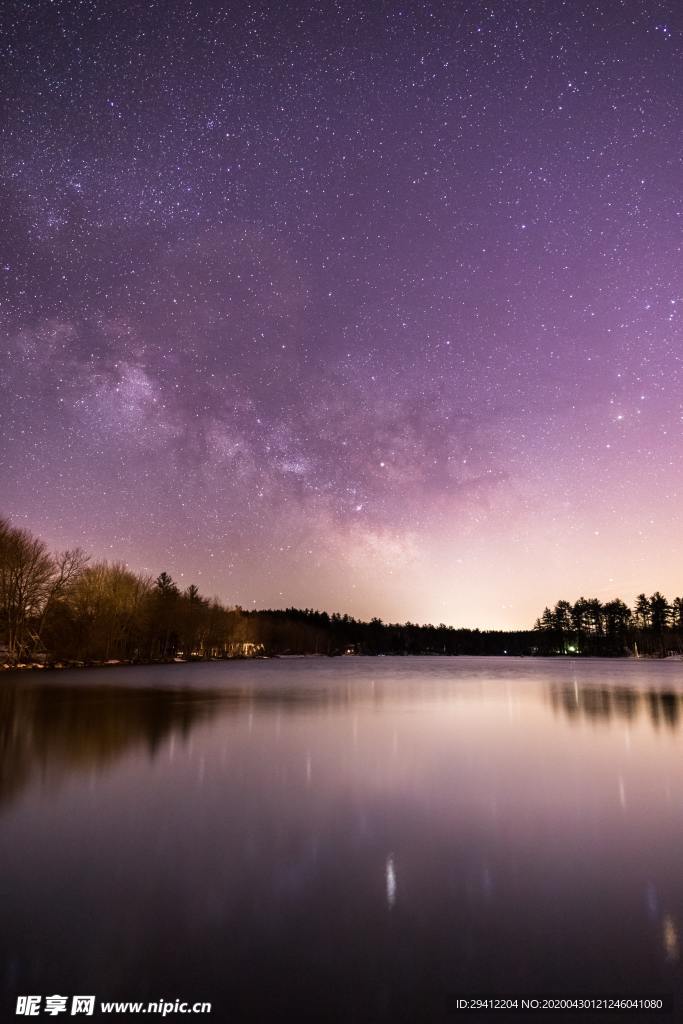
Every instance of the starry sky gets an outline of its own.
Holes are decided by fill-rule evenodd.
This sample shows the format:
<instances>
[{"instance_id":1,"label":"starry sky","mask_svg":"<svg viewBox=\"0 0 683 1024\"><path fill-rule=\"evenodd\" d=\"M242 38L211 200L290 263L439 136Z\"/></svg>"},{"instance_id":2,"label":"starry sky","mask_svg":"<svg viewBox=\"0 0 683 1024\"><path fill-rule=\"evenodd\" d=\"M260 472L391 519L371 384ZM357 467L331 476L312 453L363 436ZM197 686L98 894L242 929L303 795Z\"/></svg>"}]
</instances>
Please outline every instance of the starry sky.
<instances>
[{"instance_id":1,"label":"starry sky","mask_svg":"<svg viewBox=\"0 0 683 1024\"><path fill-rule=\"evenodd\" d=\"M0 510L59 549L78 543L98 558L114 558L245 607L311 606L369 617L487 627L529 627L546 603L581 595L632 599L640 590L682 593L681 522L683 403L682 165L683 21L678 3L654 0L443 2L127 2L5 2L0 30L1 142L0 153Z\"/></svg>"}]
</instances>

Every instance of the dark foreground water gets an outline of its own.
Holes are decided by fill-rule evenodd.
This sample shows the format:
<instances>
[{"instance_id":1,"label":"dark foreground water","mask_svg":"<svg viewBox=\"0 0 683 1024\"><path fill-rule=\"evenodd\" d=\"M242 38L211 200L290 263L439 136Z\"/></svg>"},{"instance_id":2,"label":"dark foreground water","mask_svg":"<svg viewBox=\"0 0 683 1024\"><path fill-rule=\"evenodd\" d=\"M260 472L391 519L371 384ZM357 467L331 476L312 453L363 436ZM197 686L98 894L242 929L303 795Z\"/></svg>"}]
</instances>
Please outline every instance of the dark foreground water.
<instances>
[{"instance_id":1,"label":"dark foreground water","mask_svg":"<svg viewBox=\"0 0 683 1024\"><path fill-rule=\"evenodd\" d=\"M0 884L1 1020L13 1019L18 994L93 994L99 999L212 1001L215 1021L427 1021L476 1019L453 1010L453 998L464 993L671 993L683 1012L683 664L547 660L346 658L233 663L0 676Z\"/></svg>"}]
</instances>

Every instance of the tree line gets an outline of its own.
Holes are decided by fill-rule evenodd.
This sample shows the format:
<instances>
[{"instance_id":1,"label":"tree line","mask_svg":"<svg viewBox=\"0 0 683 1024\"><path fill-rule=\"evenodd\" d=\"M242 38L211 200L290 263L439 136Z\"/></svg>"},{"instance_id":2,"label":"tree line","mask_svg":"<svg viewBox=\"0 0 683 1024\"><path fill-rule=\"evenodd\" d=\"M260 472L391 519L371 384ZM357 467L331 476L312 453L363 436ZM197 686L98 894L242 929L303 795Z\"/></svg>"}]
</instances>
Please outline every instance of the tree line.
<instances>
[{"instance_id":1,"label":"tree line","mask_svg":"<svg viewBox=\"0 0 683 1024\"><path fill-rule=\"evenodd\" d=\"M616 656L629 653L661 657L671 653L680 653L683 649L683 597L676 597L670 602L658 591L648 597L645 593L639 594L632 610L623 600L616 598L603 603L597 598L580 598L573 603L566 600L559 600L553 608L546 607L535 625L539 654L572 654Z\"/></svg>"},{"instance_id":2,"label":"tree line","mask_svg":"<svg viewBox=\"0 0 683 1024\"><path fill-rule=\"evenodd\" d=\"M659 654L682 649L683 600L679 597L670 604L659 594L639 597L633 612L620 599L606 603L582 598L573 605L563 600L543 612L532 631L502 631L456 628L446 625L390 624L376 618L364 622L351 616L308 609L245 610L202 595L194 584L183 589L164 571L155 578L132 571L123 562L93 561L79 548L53 554L40 538L0 517L0 664L88 664L116 661L146 662L289 654L441 655L622 654L632 651L635 643L643 654Z\"/></svg>"},{"instance_id":3,"label":"tree line","mask_svg":"<svg viewBox=\"0 0 683 1024\"><path fill-rule=\"evenodd\" d=\"M93 561L79 548L55 554L49 551L44 541L0 518L0 663L88 664L112 661L155 662L178 658L193 659L286 654L432 654L437 655L527 653L534 634L456 629L447 625L388 624L377 618L365 622L348 615L305 609L246 610L204 597L194 584L182 589L165 571L155 578L134 572L121 562Z\"/></svg>"},{"instance_id":4,"label":"tree line","mask_svg":"<svg viewBox=\"0 0 683 1024\"><path fill-rule=\"evenodd\" d=\"M93 561L79 548L56 554L51 553L44 542L25 529L14 527L5 519L0 519L0 662L11 664L26 662L94 662L124 660L145 661L165 660L178 656L181 651L203 657L226 655L247 639L240 629L240 610L224 607L220 602L202 597L195 585L181 590L165 571L155 579L133 571L121 562Z\"/></svg>"}]
</instances>

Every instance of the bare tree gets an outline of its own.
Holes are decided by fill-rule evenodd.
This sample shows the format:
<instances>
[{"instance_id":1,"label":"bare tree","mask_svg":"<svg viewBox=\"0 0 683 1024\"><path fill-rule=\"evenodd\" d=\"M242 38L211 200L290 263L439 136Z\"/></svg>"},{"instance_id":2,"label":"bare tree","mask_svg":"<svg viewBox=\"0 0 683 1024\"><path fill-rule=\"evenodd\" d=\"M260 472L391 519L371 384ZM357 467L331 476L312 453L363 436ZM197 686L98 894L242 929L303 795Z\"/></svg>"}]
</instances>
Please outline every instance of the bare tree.
<instances>
[{"instance_id":1,"label":"bare tree","mask_svg":"<svg viewBox=\"0 0 683 1024\"><path fill-rule=\"evenodd\" d=\"M38 640L42 639L43 632L48 615L53 610L56 603L65 599L81 577L89 560L89 556L79 548L75 548L60 553L53 557L53 575L48 588L40 617L36 625L35 633Z\"/></svg>"},{"instance_id":2,"label":"bare tree","mask_svg":"<svg viewBox=\"0 0 683 1024\"><path fill-rule=\"evenodd\" d=\"M68 600L76 625L76 646L79 657L95 658L128 657L135 655L143 625L142 621L145 601L151 589L151 582L148 578L131 572L124 563L97 562L84 568L73 585L68 591Z\"/></svg>"},{"instance_id":3,"label":"bare tree","mask_svg":"<svg viewBox=\"0 0 683 1024\"><path fill-rule=\"evenodd\" d=\"M20 658L26 655L39 640L34 629L39 623L50 593L50 589L56 573L56 564L43 541L34 537L29 531L13 527L5 520L0 520L0 617L6 633L8 650L11 658Z\"/></svg>"}]
</instances>

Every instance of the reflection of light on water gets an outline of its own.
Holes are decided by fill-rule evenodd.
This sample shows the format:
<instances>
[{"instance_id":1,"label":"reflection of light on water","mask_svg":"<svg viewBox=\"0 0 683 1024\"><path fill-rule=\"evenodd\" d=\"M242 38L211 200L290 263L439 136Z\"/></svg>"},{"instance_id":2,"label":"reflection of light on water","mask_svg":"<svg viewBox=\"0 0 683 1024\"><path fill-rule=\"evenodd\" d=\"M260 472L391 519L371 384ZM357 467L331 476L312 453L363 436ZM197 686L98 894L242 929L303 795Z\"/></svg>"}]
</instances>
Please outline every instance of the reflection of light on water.
<instances>
[{"instance_id":1,"label":"reflection of light on water","mask_svg":"<svg viewBox=\"0 0 683 1024\"><path fill-rule=\"evenodd\" d=\"M666 954L667 960L674 961L678 960L680 955L679 939L676 927L672 917L667 914L663 920L663 944Z\"/></svg>"},{"instance_id":2,"label":"reflection of light on water","mask_svg":"<svg viewBox=\"0 0 683 1024\"><path fill-rule=\"evenodd\" d=\"M622 808L625 809L626 807L626 801L624 781L622 776L619 776L619 801Z\"/></svg>"},{"instance_id":3,"label":"reflection of light on water","mask_svg":"<svg viewBox=\"0 0 683 1024\"><path fill-rule=\"evenodd\" d=\"M519 702L510 695L509 694L507 702L507 710L508 720L511 722L519 720L520 715Z\"/></svg>"},{"instance_id":4,"label":"reflection of light on water","mask_svg":"<svg viewBox=\"0 0 683 1024\"><path fill-rule=\"evenodd\" d=\"M385 872L386 876L386 894L388 907L393 909L396 899L396 892L397 886L396 875L394 865L393 856L390 855L387 859Z\"/></svg>"},{"instance_id":5,"label":"reflection of light on water","mask_svg":"<svg viewBox=\"0 0 683 1024\"><path fill-rule=\"evenodd\" d=\"M307 752L306 761L306 776L307 784L310 785L312 777L312 761L311 754Z\"/></svg>"}]
</instances>

